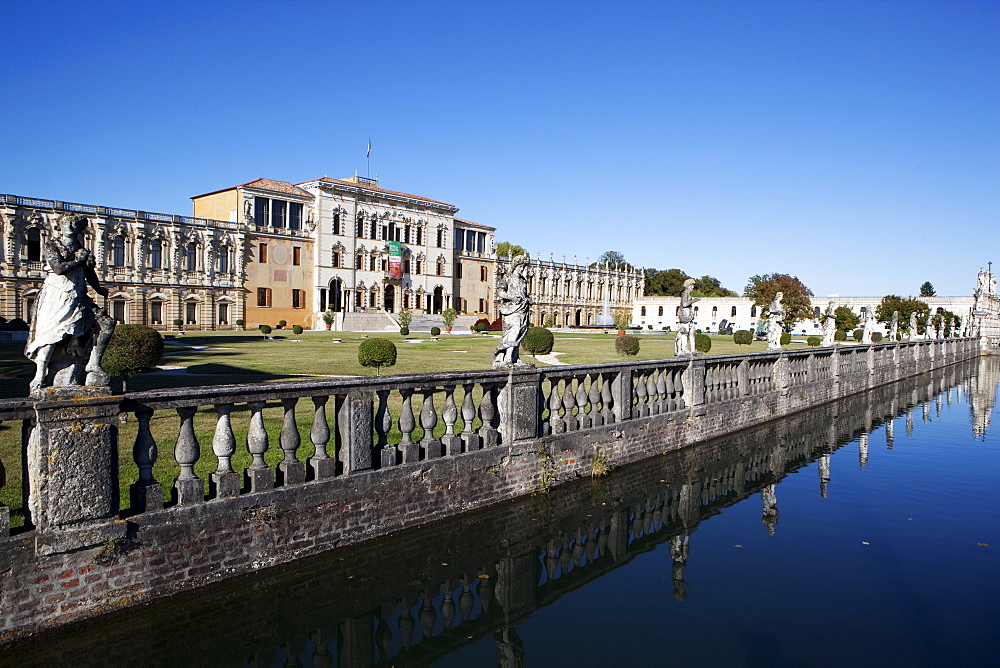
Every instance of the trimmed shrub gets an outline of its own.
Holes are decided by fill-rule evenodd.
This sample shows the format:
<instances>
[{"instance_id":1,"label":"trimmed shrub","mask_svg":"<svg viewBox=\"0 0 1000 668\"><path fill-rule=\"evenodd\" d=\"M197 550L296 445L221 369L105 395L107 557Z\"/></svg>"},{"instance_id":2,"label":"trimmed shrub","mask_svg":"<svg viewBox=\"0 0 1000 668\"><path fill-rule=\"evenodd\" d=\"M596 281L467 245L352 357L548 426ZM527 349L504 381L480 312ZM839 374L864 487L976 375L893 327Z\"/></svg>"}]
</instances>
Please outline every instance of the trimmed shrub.
<instances>
[{"instance_id":1,"label":"trimmed shrub","mask_svg":"<svg viewBox=\"0 0 1000 668\"><path fill-rule=\"evenodd\" d=\"M151 327L135 324L119 324L115 328L101 361L101 366L109 375L123 377L123 392L128 379L136 375L155 368L162 356L164 348L163 339L159 332Z\"/></svg>"},{"instance_id":2,"label":"trimmed shrub","mask_svg":"<svg viewBox=\"0 0 1000 668\"><path fill-rule=\"evenodd\" d=\"M283 329L287 324L288 323L284 320L279 320L277 324L277 328L279 329Z\"/></svg>"},{"instance_id":3,"label":"trimmed shrub","mask_svg":"<svg viewBox=\"0 0 1000 668\"><path fill-rule=\"evenodd\" d=\"M379 338L372 338L361 341L358 351L358 359L360 364L365 367L375 367L377 376L382 366L387 367L392 366L396 363L397 353L396 347L390 340Z\"/></svg>"},{"instance_id":4,"label":"trimmed shrub","mask_svg":"<svg viewBox=\"0 0 1000 668\"><path fill-rule=\"evenodd\" d=\"M750 345L753 341L753 332L749 330L738 330L733 335L734 343L738 345Z\"/></svg>"},{"instance_id":5,"label":"trimmed shrub","mask_svg":"<svg viewBox=\"0 0 1000 668\"><path fill-rule=\"evenodd\" d=\"M431 328L430 333L433 336L439 336L441 332L440 328L435 326Z\"/></svg>"},{"instance_id":6,"label":"trimmed shrub","mask_svg":"<svg viewBox=\"0 0 1000 668\"><path fill-rule=\"evenodd\" d=\"M640 345L640 341L638 337L626 334L624 335L617 335L615 342L615 348L617 353L626 356L634 356L638 354Z\"/></svg>"},{"instance_id":7,"label":"trimmed shrub","mask_svg":"<svg viewBox=\"0 0 1000 668\"><path fill-rule=\"evenodd\" d=\"M863 336L863 330L861 329L857 329L855 330L854 330L852 335L855 340L859 342L862 340Z\"/></svg>"},{"instance_id":8,"label":"trimmed shrub","mask_svg":"<svg viewBox=\"0 0 1000 668\"><path fill-rule=\"evenodd\" d=\"M818 347L822 344L822 339L817 336L811 336L807 338L807 345L811 347Z\"/></svg>"},{"instance_id":9,"label":"trimmed shrub","mask_svg":"<svg viewBox=\"0 0 1000 668\"><path fill-rule=\"evenodd\" d=\"M883 337L882 333L877 332L873 332L872 335L872 342L874 343L878 343L882 341Z\"/></svg>"},{"instance_id":10,"label":"trimmed shrub","mask_svg":"<svg viewBox=\"0 0 1000 668\"><path fill-rule=\"evenodd\" d=\"M490 324L489 329L491 331L502 331L503 327L502 326L502 319L498 317Z\"/></svg>"},{"instance_id":11,"label":"trimmed shrub","mask_svg":"<svg viewBox=\"0 0 1000 668\"><path fill-rule=\"evenodd\" d=\"M837 330L834 335L834 341L847 341L847 332L843 330Z\"/></svg>"},{"instance_id":12,"label":"trimmed shrub","mask_svg":"<svg viewBox=\"0 0 1000 668\"><path fill-rule=\"evenodd\" d=\"M302 326L295 324L297 325L293 325L292 330L295 335L299 335L303 333L303 329Z\"/></svg>"},{"instance_id":13,"label":"trimmed shrub","mask_svg":"<svg viewBox=\"0 0 1000 668\"><path fill-rule=\"evenodd\" d=\"M791 341L791 334L787 332L783 332L780 336L780 344L783 346L788 345Z\"/></svg>"},{"instance_id":14,"label":"trimmed shrub","mask_svg":"<svg viewBox=\"0 0 1000 668\"><path fill-rule=\"evenodd\" d=\"M695 349L700 352L706 354L711 350L712 344L712 340L709 335L701 333L696 333L695 340Z\"/></svg>"},{"instance_id":15,"label":"trimmed shrub","mask_svg":"<svg viewBox=\"0 0 1000 668\"><path fill-rule=\"evenodd\" d=\"M490 321L485 318L480 318L475 322L473 326L475 331L479 332L488 330L490 326Z\"/></svg>"},{"instance_id":16,"label":"trimmed shrub","mask_svg":"<svg viewBox=\"0 0 1000 668\"><path fill-rule=\"evenodd\" d=\"M260 325L259 327L259 331L266 337L267 335L271 333L272 329L269 325Z\"/></svg>"},{"instance_id":17,"label":"trimmed shrub","mask_svg":"<svg viewBox=\"0 0 1000 668\"><path fill-rule=\"evenodd\" d=\"M245 321L242 319L237 319L235 322L236 325L240 327L242 327L245 325Z\"/></svg>"},{"instance_id":18,"label":"trimmed shrub","mask_svg":"<svg viewBox=\"0 0 1000 668\"><path fill-rule=\"evenodd\" d=\"M539 354L549 354L553 348L554 342L554 337L551 331L543 327L538 327L534 326L530 327L521 343L521 347L527 352L535 356Z\"/></svg>"},{"instance_id":19,"label":"trimmed shrub","mask_svg":"<svg viewBox=\"0 0 1000 668\"><path fill-rule=\"evenodd\" d=\"M404 336L408 336L410 332L409 333L409 328L404 326L399 329L399 331L400 335Z\"/></svg>"},{"instance_id":20,"label":"trimmed shrub","mask_svg":"<svg viewBox=\"0 0 1000 668\"><path fill-rule=\"evenodd\" d=\"M175 327L180 328L183 326L183 320L179 318L175 318L172 322Z\"/></svg>"}]
</instances>

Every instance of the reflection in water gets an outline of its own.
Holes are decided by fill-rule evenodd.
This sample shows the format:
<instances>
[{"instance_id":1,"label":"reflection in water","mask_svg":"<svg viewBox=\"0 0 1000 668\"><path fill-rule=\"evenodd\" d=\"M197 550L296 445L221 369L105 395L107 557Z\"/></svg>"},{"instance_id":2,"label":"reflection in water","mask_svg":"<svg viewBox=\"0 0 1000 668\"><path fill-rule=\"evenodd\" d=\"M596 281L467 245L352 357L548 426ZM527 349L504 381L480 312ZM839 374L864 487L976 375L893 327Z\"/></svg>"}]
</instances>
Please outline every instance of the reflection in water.
<instances>
[{"instance_id":1,"label":"reflection in water","mask_svg":"<svg viewBox=\"0 0 1000 668\"><path fill-rule=\"evenodd\" d=\"M788 475L817 461L820 497L829 498L832 452L857 439L860 468L868 466L869 433L884 423L887 447L893 448L893 419L905 414L907 438L913 438L913 411L920 406L924 422L930 422L930 406L969 398L976 438L985 438L998 378L996 363L974 361L902 382L870 394L858 395L773 423L625 468L597 481L583 481L454 520L259 573L113 619L88 623L86 633L70 631L21 646L8 655L13 663L91 664L150 664L149 656L173 665L320 666L430 665L469 643L491 638L498 666L524 666L525 648L516 628L535 612L666 543L674 598L682 603L689 599L688 567L691 559L691 536L701 523L759 492L762 505L760 520L773 537L779 520L776 486ZM110 656L94 657L93 646L107 647Z\"/></svg>"}]
</instances>

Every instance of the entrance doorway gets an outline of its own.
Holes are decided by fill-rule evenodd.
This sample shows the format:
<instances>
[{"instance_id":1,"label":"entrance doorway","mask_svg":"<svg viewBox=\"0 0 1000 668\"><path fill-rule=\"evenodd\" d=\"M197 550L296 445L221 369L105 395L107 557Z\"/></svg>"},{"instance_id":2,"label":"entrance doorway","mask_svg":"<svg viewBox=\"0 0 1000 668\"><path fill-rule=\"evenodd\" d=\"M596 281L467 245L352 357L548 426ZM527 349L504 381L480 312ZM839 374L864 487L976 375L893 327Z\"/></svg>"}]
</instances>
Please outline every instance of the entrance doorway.
<instances>
[{"instance_id":1,"label":"entrance doorway","mask_svg":"<svg viewBox=\"0 0 1000 668\"><path fill-rule=\"evenodd\" d=\"M395 290L394 286L390 284L385 286L383 304L385 312L395 312Z\"/></svg>"}]
</instances>

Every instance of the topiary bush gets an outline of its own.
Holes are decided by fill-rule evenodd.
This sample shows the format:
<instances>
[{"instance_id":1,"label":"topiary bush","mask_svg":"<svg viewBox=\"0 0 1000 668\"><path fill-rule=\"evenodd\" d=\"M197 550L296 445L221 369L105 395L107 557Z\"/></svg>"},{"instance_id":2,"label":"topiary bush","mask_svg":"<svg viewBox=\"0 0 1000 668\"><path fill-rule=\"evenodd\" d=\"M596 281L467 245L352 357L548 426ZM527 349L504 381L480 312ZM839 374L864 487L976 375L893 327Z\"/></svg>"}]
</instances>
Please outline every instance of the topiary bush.
<instances>
[{"instance_id":1,"label":"topiary bush","mask_svg":"<svg viewBox=\"0 0 1000 668\"><path fill-rule=\"evenodd\" d=\"M365 367L375 367L377 376L379 374L381 367L387 367L392 366L396 363L397 353L396 347L390 340L379 338L371 338L362 341L358 350L358 359L360 364Z\"/></svg>"},{"instance_id":2,"label":"topiary bush","mask_svg":"<svg viewBox=\"0 0 1000 668\"><path fill-rule=\"evenodd\" d=\"M811 347L818 347L822 344L822 339L817 336L809 336L807 339L807 345Z\"/></svg>"},{"instance_id":3,"label":"topiary bush","mask_svg":"<svg viewBox=\"0 0 1000 668\"><path fill-rule=\"evenodd\" d=\"M284 320L279 320L277 324L277 328L279 329L283 329L287 324L288 323Z\"/></svg>"},{"instance_id":4,"label":"topiary bush","mask_svg":"<svg viewBox=\"0 0 1000 668\"><path fill-rule=\"evenodd\" d=\"M863 336L863 330L861 329L857 329L855 330L854 330L852 335L855 340L859 342L862 340Z\"/></svg>"},{"instance_id":5,"label":"topiary bush","mask_svg":"<svg viewBox=\"0 0 1000 668\"><path fill-rule=\"evenodd\" d=\"M837 330L834 335L834 340L837 341L842 342L847 340L847 332L843 330Z\"/></svg>"},{"instance_id":6,"label":"topiary bush","mask_svg":"<svg viewBox=\"0 0 1000 668\"><path fill-rule=\"evenodd\" d=\"M179 318L177 318L172 321L173 324L176 328L181 329L183 325L183 320Z\"/></svg>"},{"instance_id":7,"label":"topiary bush","mask_svg":"<svg viewBox=\"0 0 1000 668\"><path fill-rule=\"evenodd\" d=\"M259 327L259 331L263 334L266 339L267 335L271 333L272 329L270 326L266 325L260 325Z\"/></svg>"},{"instance_id":8,"label":"topiary bush","mask_svg":"<svg viewBox=\"0 0 1000 668\"><path fill-rule=\"evenodd\" d=\"M738 330L733 335L734 343L738 345L750 345L753 341L753 332L749 330Z\"/></svg>"},{"instance_id":9,"label":"topiary bush","mask_svg":"<svg viewBox=\"0 0 1000 668\"><path fill-rule=\"evenodd\" d=\"M430 332L432 336L439 336L441 332L440 328L435 326L431 328Z\"/></svg>"},{"instance_id":10,"label":"topiary bush","mask_svg":"<svg viewBox=\"0 0 1000 668\"><path fill-rule=\"evenodd\" d=\"M874 343L878 343L882 341L883 337L882 333L877 332L873 332L872 335L872 342Z\"/></svg>"},{"instance_id":11,"label":"topiary bush","mask_svg":"<svg viewBox=\"0 0 1000 668\"><path fill-rule=\"evenodd\" d=\"M617 335L615 342L615 348L617 353L626 356L634 356L638 354L640 345L640 341L637 336L625 334L626 335Z\"/></svg>"},{"instance_id":12,"label":"topiary bush","mask_svg":"<svg viewBox=\"0 0 1000 668\"><path fill-rule=\"evenodd\" d=\"M711 350L712 344L712 340L709 335L701 333L696 333L695 338L695 349L700 352L706 354Z\"/></svg>"},{"instance_id":13,"label":"topiary bush","mask_svg":"<svg viewBox=\"0 0 1000 668\"><path fill-rule=\"evenodd\" d=\"M780 337L780 344L783 346L788 345L791 341L791 334L787 332L783 332Z\"/></svg>"},{"instance_id":14,"label":"topiary bush","mask_svg":"<svg viewBox=\"0 0 1000 668\"><path fill-rule=\"evenodd\" d=\"M399 330L400 335L404 336L408 336L410 332L408 327L403 326Z\"/></svg>"},{"instance_id":15,"label":"topiary bush","mask_svg":"<svg viewBox=\"0 0 1000 668\"><path fill-rule=\"evenodd\" d=\"M159 332L151 327L135 324L119 324L115 328L101 361L102 367L109 375L123 377L123 391L126 391L127 380L138 374L155 368L162 356L164 348L163 339Z\"/></svg>"},{"instance_id":16,"label":"topiary bush","mask_svg":"<svg viewBox=\"0 0 1000 668\"><path fill-rule=\"evenodd\" d=\"M521 343L521 347L527 352L535 356L539 354L549 354L552 350L554 343L554 337L551 331L543 327L534 326L530 327Z\"/></svg>"},{"instance_id":17,"label":"topiary bush","mask_svg":"<svg viewBox=\"0 0 1000 668\"><path fill-rule=\"evenodd\" d=\"M245 323L246 322L242 319L237 319L235 322L235 324L239 327L243 327Z\"/></svg>"},{"instance_id":18,"label":"topiary bush","mask_svg":"<svg viewBox=\"0 0 1000 668\"><path fill-rule=\"evenodd\" d=\"M299 335L303 333L303 329L302 326L295 324L297 325L293 325L292 330L295 335Z\"/></svg>"}]
</instances>

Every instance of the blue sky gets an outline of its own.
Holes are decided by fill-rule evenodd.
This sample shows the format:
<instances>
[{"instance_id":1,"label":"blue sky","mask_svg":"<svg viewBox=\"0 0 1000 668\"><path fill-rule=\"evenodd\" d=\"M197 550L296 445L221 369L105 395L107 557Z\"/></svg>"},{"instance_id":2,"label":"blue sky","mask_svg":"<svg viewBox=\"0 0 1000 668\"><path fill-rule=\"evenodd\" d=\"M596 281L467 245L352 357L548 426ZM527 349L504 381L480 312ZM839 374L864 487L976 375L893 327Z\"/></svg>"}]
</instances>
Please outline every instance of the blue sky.
<instances>
[{"instance_id":1,"label":"blue sky","mask_svg":"<svg viewBox=\"0 0 1000 668\"><path fill-rule=\"evenodd\" d=\"M170 213L189 213L191 196L265 176L294 182L369 173L364 148L372 137L371 174L385 187L456 204L460 216L498 228L497 240L521 243L533 254L595 258L605 250L619 250L635 265L713 275L740 293L752 274L779 272L796 275L818 295L914 294L929 279L941 294L971 294L979 267L1000 258L1000 2L489 2L56 2L4 2L1 192Z\"/></svg>"}]
</instances>

